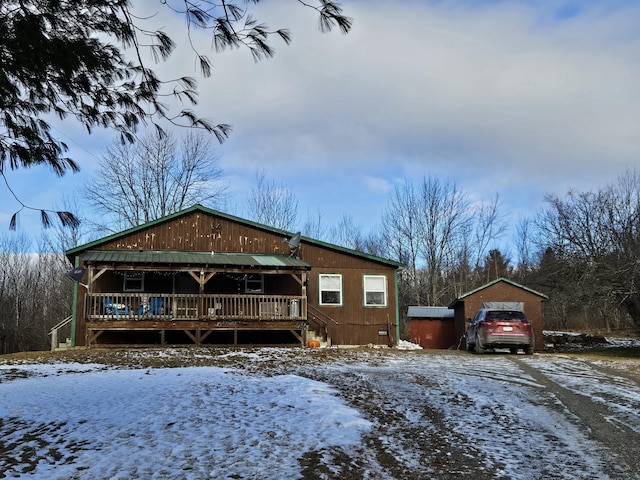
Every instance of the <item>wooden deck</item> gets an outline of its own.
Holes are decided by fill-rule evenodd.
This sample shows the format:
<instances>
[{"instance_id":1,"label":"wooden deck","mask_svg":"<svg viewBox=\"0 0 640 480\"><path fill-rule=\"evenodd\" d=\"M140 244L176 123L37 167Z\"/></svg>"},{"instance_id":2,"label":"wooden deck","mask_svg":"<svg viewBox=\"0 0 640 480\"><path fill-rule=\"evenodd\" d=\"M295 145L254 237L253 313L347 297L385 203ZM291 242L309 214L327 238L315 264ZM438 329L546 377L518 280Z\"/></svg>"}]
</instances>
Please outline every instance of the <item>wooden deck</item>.
<instances>
[{"instance_id":1,"label":"wooden deck","mask_svg":"<svg viewBox=\"0 0 640 480\"><path fill-rule=\"evenodd\" d=\"M283 295L257 295L175 294L149 293L141 294L101 293L87 295L87 320L141 320L150 319L166 321L177 320L256 320L260 321L271 320L307 320L307 302L305 296Z\"/></svg>"},{"instance_id":2,"label":"wooden deck","mask_svg":"<svg viewBox=\"0 0 640 480\"><path fill-rule=\"evenodd\" d=\"M307 323L307 305L305 296L265 295L130 294L112 293L89 294L87 298L86 346L104 346L129 344L150 345L184 344L188 345L217 344L231 345L248 344L280 344L287 343L304 345L306 341Z\"/></svg>"}]
</instances>

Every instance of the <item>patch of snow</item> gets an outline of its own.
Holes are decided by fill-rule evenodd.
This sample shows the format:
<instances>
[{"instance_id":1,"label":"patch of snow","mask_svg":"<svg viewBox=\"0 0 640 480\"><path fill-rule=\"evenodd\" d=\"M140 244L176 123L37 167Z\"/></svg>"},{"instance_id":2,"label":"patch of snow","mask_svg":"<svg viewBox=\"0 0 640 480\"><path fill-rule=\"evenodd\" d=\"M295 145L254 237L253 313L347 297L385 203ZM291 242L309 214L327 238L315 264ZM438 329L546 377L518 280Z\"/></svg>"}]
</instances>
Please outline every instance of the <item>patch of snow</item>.
<instances>
[{"instance_id":1,"label":"patch of snow","mask_svg":"<svg viewBox=\"0 0 640 480\"><path fill-rule=\"evenodd\" d=\"M419 345L405 340L400 339L397 343L396 348L400 350L419 350L423 348Z\"/></svg>"},{"instance_id":2,"label":"patch of snow","mask_svg":"<svg viewBox=\"0 0 640 480\"><path fill-rule=\"evenodd\" d=\"M0 470L20 478L46 479L217 478L300 478L298 460L309 450L339 446L345 448L359 443L361 434L369 429L370 423L336 396L336 391L328 385L293 375L286 375L264 378L215 367L197 367L141 370L103 370L99 366L53 365L19 367L42 375L0 384L0 417L3 421L5 445L13 445L14 458L27 458L37 438L39 460L35 470L23 471L23 466L0 465Z\"/></svg>"},{"instance_id":3,"label":"patch of snow","mask_svg":"<svg viewBox=\"0 0 640 480\"><path fill-rule=\"evenodd\" d=\"M579 333L573 332L558 331L544 330L542 335L549 336L580 336L583 334Z\"/></svg>"},{"instance_id":4,"label":"patch of snow","mask_svg":"<svg viewBox=\"0 0 640 480\"><path fill-rule=\"evenodd\" d=\"M607 342L613 347L634 348L640 348L640 339L636 338L632 338L626 337L623 338L619 337L605 337Z\"/></svg>"}]
</instances>

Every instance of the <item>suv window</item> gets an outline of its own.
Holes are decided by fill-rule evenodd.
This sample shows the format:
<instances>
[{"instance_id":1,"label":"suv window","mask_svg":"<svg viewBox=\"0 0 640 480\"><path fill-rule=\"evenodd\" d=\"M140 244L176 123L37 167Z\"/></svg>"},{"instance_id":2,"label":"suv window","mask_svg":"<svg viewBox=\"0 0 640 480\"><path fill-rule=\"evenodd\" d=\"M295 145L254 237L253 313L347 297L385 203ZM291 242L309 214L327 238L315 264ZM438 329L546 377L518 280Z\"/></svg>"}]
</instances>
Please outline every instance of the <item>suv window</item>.
<instances>
[{"instance_id":1,"label":"suv window","mask_svg":"<svg viewBox=\"0 0 640 480\"><path fill-rule=\"evenodd\" d=\"M488 311L486 314L486 319L489 320L514 321L514 322L526 320L524 313L520 311Z\"/></svg>"}]
</instances>

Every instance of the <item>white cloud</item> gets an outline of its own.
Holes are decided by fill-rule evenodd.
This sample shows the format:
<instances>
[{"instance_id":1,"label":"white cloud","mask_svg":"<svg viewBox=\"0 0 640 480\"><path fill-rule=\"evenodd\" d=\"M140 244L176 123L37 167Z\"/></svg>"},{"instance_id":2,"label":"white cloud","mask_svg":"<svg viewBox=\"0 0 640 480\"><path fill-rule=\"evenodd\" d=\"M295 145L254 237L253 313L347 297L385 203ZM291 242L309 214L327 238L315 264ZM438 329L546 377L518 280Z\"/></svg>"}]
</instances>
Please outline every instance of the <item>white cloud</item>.
<instances>
[{"instance_id":1,"label":"white cloud","mask_svg":"<svg viewBox=\"0 0 640 480\"><path fill-rule=\"evenodd\" d=\"M365 205L350 204L359 210L386 203L385 189L399 177L431 175L454 178L480 196L492 197L499 190L518 184L518 189L500 193L507 209L522 209L521 198L540 200L545 191L563 192L569 187L594 188L618 176L627 166L637 164L640 152L640 93L636 85L640 74L640 30L636 24L640 10L633 1L587 0L570 9L563 1L477 2L468 0L387 2L358 0L343 2L344 10L355 19L353 30L349 35L318 33L314 12L288 2L259 2L254 16L273 27L288 26L294 35L291 46L276 43L277 51L275 58L255 64L246 50L211 55L214 61L213 77L200 80L200 102L197 113L214 121L234 124L234 134L219 150L228 175L252 178L257 167L303 193L311 211L344 208L344 200L332 204L326 190L338 185L352 189L361 181L373 196L368 199L359 191L351 194ZM157 24L164 24L181 46L171 61L158 67L168 77L184 74L198 76L193 55L182 36L184 21L172 18L159 6ZM198 44L207 52L212 42L203 34Z\"/></svg>"},{"instance_id":2,"label":"white cloud","mask_svg":"<svg viewBox=\"0 0 640 480\"><path fill-rule=\"evenodd\" d=\"M369 190L373 192L377 192L386 193L390 192L393 188L393 186L389 180L385 178L375 177L369 176L365 176L363 179L364 186Z\"/></svg>"},{"instance_id":3,"label":"white cloud","mask_svg":"<svg viewBox=\"0 0 640 480\"><path fill-rule=\"evenodd\" d=\"M498 168L516 161L524 171L536 175L540 168L570 167L600 162L605 155L611 161L625 163L637 155L640 124L637 114L640 101L634 81L640 70L632 47L638 47L638 38L609 39L611 18L574 19L565 31L563 25L539 26L535 9L496 6L478 11L407 2L384 9L357 3L344 6L355 18L354 31L345 38L337 34L322 35L308 30L295 31L293 45L281 48L274 59L255 65L236 53L224 57L214 78L203 83L202 105L211 105L219 118L237 125L228 153L239 164L267 162L278 166L295 160L299 166L338 165L384 159L423 163L444 155L448 165L459 167L474 161Z\"/></svg>"}]
</instances>

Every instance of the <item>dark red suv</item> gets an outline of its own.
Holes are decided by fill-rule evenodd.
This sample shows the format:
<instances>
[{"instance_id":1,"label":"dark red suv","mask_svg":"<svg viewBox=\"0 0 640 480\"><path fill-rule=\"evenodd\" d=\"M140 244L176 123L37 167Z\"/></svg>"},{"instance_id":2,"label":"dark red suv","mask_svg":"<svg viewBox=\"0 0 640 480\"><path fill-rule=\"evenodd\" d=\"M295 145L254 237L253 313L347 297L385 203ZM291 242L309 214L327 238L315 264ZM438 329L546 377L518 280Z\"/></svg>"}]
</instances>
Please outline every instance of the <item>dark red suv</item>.
<instances>
[{"instance_id":1,"label":"dark red suv","mask_svg":"<svg viewBox=\"0 0 640 480\"><path fill-rule=\"evenodd\" d=\"M522 311L507 309L493 309L483 308L478 311L473 319L467 319L468 325L466 336L466 346L468 351L474 351L478 353L484 353L486 349L505 348L510 349L511 353L517 353L518 349L523 349L525 354L532 354L534 350L534 339L531 324Z\"/></svg>"}]
</instances>

